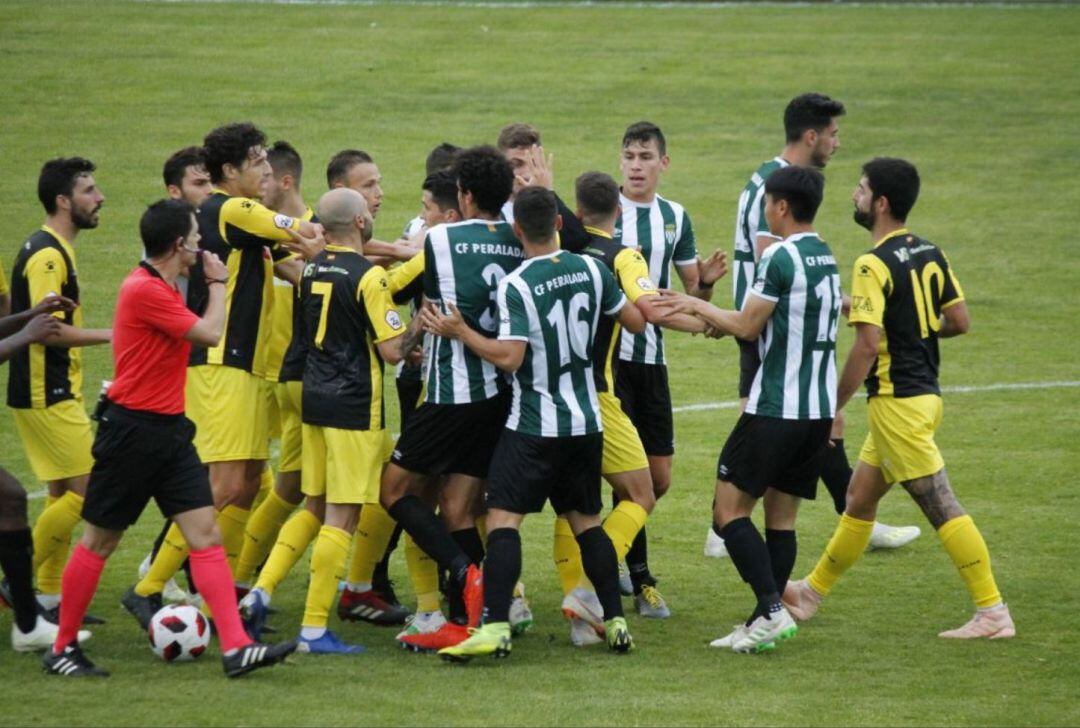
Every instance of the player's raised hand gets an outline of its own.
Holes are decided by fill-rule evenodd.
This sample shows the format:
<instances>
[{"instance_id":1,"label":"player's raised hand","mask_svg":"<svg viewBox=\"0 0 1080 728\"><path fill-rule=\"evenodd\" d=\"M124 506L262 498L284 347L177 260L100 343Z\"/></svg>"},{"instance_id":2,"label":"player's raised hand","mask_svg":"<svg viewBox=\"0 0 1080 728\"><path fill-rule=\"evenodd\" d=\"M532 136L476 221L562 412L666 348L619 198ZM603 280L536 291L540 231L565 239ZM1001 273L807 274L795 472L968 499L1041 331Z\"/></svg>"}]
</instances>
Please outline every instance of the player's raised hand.
<instances>
[{"instance_id":1,"label":"player's raised hand","mask_svg":"<svg viewBox=\"0 0 1080 728\"><path fill-rule=\"evenodd\" d=\"M310 260L317 256L327 246L323 233L323 228L321 224L313 224L313 236L306 237L293 230L286 230L292 240L281 243L284 247L300 256L305 260Z\"/></svg>"},{"instance_id":2,"label":"player's raised hand","mask_svg":"<svg viewBox=\"0 0 1080 728\"><path fill-rule=\"evenodd\" d=\"M56 294L50 294L42 299L40 302L31 309L31 314L35 315L40 314L49 314L61 311L68 312L73 310L78 306L74 301L66 297Z\"/></svg>"},{"instance_id":3,"label":"player's raised hand","mask_svg":"<svg viewBox=\"0 0 1080 728\"><path fill-rule=\"evenodd\" d=\"M229 276L229 270L225 263L223 263L217 255L212 252L207 250L203 250L202 255L203 269L205 277L208 282L212 280L227 280Z\"/></svg>"},{"instance_id":4,"label":"player's raised hand","mask_svg":"<svg viewBox=\"0 0 1080 728\"><path fill-rule=\"evenodd\" d=\"M698 259L699 280L703 286L711 286L726 275L728 271L726 251L718 249L705 260Z\"/></svg>"},{"instance_id":5,"label":"player's raised hand","mask_svg":"<svg viewBox=\"0 0 1080 728\"><path fill-rule=\"evenodd\" d=\"M25 325L22 331L27 336L30 341L37 343L46 343L60 334L62 325L60 320L46 313L38 313Z\"/></svg>"}]
</instances>

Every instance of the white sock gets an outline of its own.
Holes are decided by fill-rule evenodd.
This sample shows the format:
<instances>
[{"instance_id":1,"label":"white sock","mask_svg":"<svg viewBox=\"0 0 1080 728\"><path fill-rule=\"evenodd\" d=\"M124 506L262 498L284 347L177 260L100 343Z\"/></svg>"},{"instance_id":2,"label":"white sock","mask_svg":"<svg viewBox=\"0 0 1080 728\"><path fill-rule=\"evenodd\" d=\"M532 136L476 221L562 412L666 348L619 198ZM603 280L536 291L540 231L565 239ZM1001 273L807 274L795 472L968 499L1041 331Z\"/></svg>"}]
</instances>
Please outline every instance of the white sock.
<instances>
[{"instance_id":1,"label":"white sock","mask_svg":"<svg viewBox=\"0 0 1080 728\"><path fill-rule=\"evenodd\" d=\"M372 590L372 582L347 582L347 588L354 592L364 592Z\"/></svg>"},{"instance_id":2,"label":"white sock","mask_svg":"<svg viewBox=\"0 0 1080 728\"><path fill-rule=\"evenodd\" d=\"M309 640L317 640L327 633L327 627L312 627L302 626L300 635L302 639Z\"/></svg>"},{"instance_id":3,"label":"white sock","mask_svg":"<svg viewBox=\"0 0 1080 728\"><path fill-rule=\"evenodd\" d=\"M60 594L37 594L36 596L39 604L46 609L52 609L56 607L60 604Z\"/></svg>"}]
</instances>

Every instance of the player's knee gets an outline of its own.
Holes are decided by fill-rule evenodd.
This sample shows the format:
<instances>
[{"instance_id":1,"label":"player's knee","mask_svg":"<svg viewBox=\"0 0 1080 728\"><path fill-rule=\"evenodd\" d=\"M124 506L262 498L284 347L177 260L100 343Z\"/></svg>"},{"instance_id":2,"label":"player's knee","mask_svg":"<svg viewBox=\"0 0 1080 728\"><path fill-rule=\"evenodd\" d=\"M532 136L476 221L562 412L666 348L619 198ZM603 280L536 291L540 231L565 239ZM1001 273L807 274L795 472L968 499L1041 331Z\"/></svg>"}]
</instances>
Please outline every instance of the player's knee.
<instances>
[{"instance_id":1,"label":"player's knee","mask_svg":"<svg viewBox=\"0 0 1080 728\"><path fill-rule=\"evenodd\" d=\"M184 535L192 551L197 551L222 545L221 534L215 519L210 518L191 524Z\"/></svg>"}]
</instances>

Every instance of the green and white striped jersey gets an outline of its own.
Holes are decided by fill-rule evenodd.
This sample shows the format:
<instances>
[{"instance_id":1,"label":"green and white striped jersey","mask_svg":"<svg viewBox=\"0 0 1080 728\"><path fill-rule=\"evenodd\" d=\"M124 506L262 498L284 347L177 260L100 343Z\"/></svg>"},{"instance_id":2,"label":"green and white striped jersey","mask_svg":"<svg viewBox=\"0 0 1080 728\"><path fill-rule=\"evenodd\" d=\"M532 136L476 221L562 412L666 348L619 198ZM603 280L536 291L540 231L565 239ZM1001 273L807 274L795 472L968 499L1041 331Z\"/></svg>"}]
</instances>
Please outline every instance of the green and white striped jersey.
<instances>
[{"instance_id":1,"label":"green and white striped jersey","mask_svg":"<svg viewBox=\"0 0 1080 728\"><path fill-rule=\"evenodd\" d=\"M497 333L496 289L500 281L524 260L524 252L510 225L503 221L473 220L436 226L426 235L424 247L425 263L423 283L424 296L448 313L447 304L455 304L468 325L492 339ZM425 381L425 401L440 404L463 404L484 401L506 389L506 377L492 365L476 355L458 340L450 340L427 334L424 343Z\"/></svg>"},{"instance_id":2,"label":"green and white striped jersey","mask_svg":"<svg viewBox=\"0 0 1080 728\"><path fill-rule=\"evenodd\" d=\"M835 414L837 379L835 355L836 337L842 302L840 279L834 257L828 245L813 233L802 233L773 244L763 253L750 294L775 303L775 308L758 340L762 361L751 387L746 412L763 416L805 420L832 419Z\"/></svg>"},{"instance_id":3,"label":"green and white striped jersey","mask_svg":"<svg viewBox=\"0 0 1080 728\"><path fill-rule=\"evenodd\" d=\"M602 423L592 369L594 340L601 314L615 315L627 301L612 274L592 258L561 252L529 259L500 282L497 297L500 320L498 339L528 342L523 363L513 376L513 397L507 428L525 434L543 437L567 437L602 432Z\"/></svg>"},{"instance_id":4,"label":"green and white striped jersey","mask_svg":"<svg viewBox=\"0 0 1080 728\"><path fill-rule=\"evenodd\" d=\"M659 288L669 288L671 280L671 265L696 265L697 251L691 220L681 205L656 195L651 204L637 203L620 194L622 214L616 221L614 239L627 247L638 247L647 263L652 283ZM647 323L645 332L635 335L623 330L619 346L619 360L658 365L666 365L661 328Z\"/></svg>"},{"instance_id":5,"label":"green and white striped jersey","mask_svg":"<svg viewBox=\"0 0 1080 728\"><path fill-rule=\"evenodd\" d=\"M780 156L763 163L752 176L740 194L734 241L734 274L733 278L734 306L736 310L742 310L746 294L755 281L756 260L755 253L755 244L757 236L767 236L779 241L779 236L771 235L764 213L765 199L765 182L770 175L778 169L789 166L788 162Z\"/></svg>"}]
</instances>

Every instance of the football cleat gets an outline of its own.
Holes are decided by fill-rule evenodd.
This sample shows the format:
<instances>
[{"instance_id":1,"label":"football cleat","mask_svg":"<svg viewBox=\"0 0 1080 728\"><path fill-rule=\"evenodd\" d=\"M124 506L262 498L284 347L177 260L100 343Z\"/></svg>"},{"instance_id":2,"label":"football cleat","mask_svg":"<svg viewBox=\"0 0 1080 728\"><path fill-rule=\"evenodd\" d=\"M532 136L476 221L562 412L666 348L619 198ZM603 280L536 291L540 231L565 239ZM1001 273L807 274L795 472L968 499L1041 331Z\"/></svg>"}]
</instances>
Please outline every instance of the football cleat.
<instances>
[{"instance_id":1,"label":"football cleat","mask_svg":"<svg viewBox=\"0 0 1080 728\"><path fill-rule=\"evenodd\" d=\"M327 628L319 638L307 639L301 636L297 642L297 651L301 653L314 654L360 654L365 652L366 648L362 645L345 643L334 633Z\"/></svg>"},{"instance_id":2,"label":"football cleat","mask_svg":"<svg viewBox=\"0 0 1080 728\"><path fill-rule=\"evenodd\" d=\"M615 617L605 622L606 641L610 650L617 653L624 654L628 653L634 650L634 644L624 617Z\"/></svg>"},{"instance_id":3,"label":"football cleat","mask_svg":"<svg viewBox=\"0 0 1080 728\"><path fill-rule=\"evenodd\" d=\"M723 539L718 535L712 527L710 527L707 536L704 547L704 556L714 558L724 558L728 557L728 552Z\"/></svg>"},{"instance_id":4,"label":"football cleat","mask_svg":"<svg viewBox=\"0 0 1080 728\"><path fill-rule=\"evenodd\" d=\"M921 534L920 528L916 526L897 527L891 526L875 521L871 534L869 545L869 550L884 549L895 549L906 545L918 538Z\"/></svg>"},{"instance_id":5,"label":"football cleat","mask_svg":"<svg viewBox=\"0 0 1080 728\"><path fill-rule=\"evenodd\" d=\"M16 623L12 625L11 640L13 649L18 652L39 652L53 647L59 630L57 625L45 620L42 616L38 615L35 626L28 632L22 632ZM80 644L91 638L91 632L84 630L78 630L77 641Z\"/></svg>"},{"instance_id":6,"label":"football cleat","mask_svg":"<svg viewBox=\"0 0 1080 728\"><path fill-rule=\"evenodd\" d=\"M343 621L362 621L381 626L397 626L405 624L409 614L409 610L399 604L393 604L386 601L372 589L360 592L347 588L342 591L337 608L338 617Z\"/></svg>"},{"instance_id":7,"label":"football cleat","mask_svg":"<svg viewBox=\"0 0 1080 728\"><path fill-rule=\"evenodd\" d=\"M44 670L48 673L68 677L109 677L109 672L94 665L82 652L77 643L72 643L64 648L60 654L55 654L51 648L46 650L42 660Z\"/></svg>"},{"instance_id":8,"label":"football cleat","mask_svg":"<svg viewBox=\"0 0 1080 728\"><path fill-rule=\"evenodd\" d=\"M433 652L459 644L469 637L468 627L447 621L438 629L434 632L403 636L399 636L398 641L402 648L417 652Z\"/></svg>"},{"instance_id":9,"label":"football cleat","mask_svg":"<svg viewBox=\"0 0 1080 728\"><path fill-rule=\"evenodd\" d=\"M633 596L634 594L633 584L629 574L628 568L624 562L619 562L618 566L619 578L619 586L622 596Z\"/></svg>"},{"instance_id":10,"label":"football cleat","mask_svg":"<svg viewBox=\"0 0 1080 728\"><path fill-rule=\"evenodd\" d=\"M663 597L655 586L646 585L642 586L642 592L635 596L635 601L638 614L644 617L650 618L665 619L670 617L671 613Z\"/></svg>"},{"instance_id":11,"label":"football cleat","mask_svg":"<svg viewBox=\"0 0 1080 728\"><path fill-rule=\"evenodd\" d=\"M978 638L999 639L1005 639L1014 637L1016 633L1014 624L1007 606L1003 603L993 607L977 610L973 618L959 628L942 632L937 636L949 639L974 639Z\"/></svg>"},{"instance_id":12,"label":"football cleat","mask_svg":"<svg viewBox=\"0 0 1080 728\"><path fill-rule=\"evenodd\" d=\"M298 644L294 639L286 642L269 645L257 642L249 644L222 657L223 668L227 677L234 678L260 668L267 667L283 661L289 655L297 650Z\"/></svg>"},{"instance_id":13,"label":"football cleat","mask_svg":"<svg viewBox=\"0 0 1080 728\"><path fill-rule=\"evenodd\" d=\"M517 636L522 635L532 627L534 622L534 617L529 604L525 596L525 588L523 583L518 582L515 587L509 613L509 622L512 635Z\"/></svg>"},{"instance_id":14,"label":"football cleat","mask_svg":"<svg viewBox=\"0 0 1080 728\"><path fill-rule=\"evenodd\" d=\"M404 637L408 636L433 633L437 631L447 622L441 610L426 612L418 612L409 618L403 630L399 632L395 639L399 641Z\"/></svg>"},{"instance_id":15,"label":"football cleat","mask_svg":"<svg viewBox=\"0 0 1080 728\"><path fill-rule=\"evenodd\" d=\"M603 637L605 633L603 609L595 592L578 586L570 592L564 599L561 606L563 615L573 623L576 620L584 623L592 629L598 637Z\"/></svg>"},{"instance_id":16,"label":"football cleat","mask_svg":"<svg viewBox=\"0 0 1080 728\"><path fill-rule=\"evenodd\" d=\"M469 628L467 638L460 643L439 650L438 654L446 661L464 663L477 656L493 655L496 659L508 657L512 649L511 636L511 629L509 623L484 624L478 628Z\"/></svg>"},{"instance_id":17,"label":"football cleat","mask_svg":"<svg viewBox=\"0 0 1080 728\"><path fill-rule=\"evenodd\" d=\"M758 653L774 649L777 642L794 637L799 629L785 608L781 607L779 611L772 613L770 617L760 616L755 619L746 627L746 631L732 640L731 649L736 652L743 653Z\"/></svg>"},{"instance_id":18,"label":"football cleat","mask_svg":"<svg viewBox=\"0 0 1080 728\"><path fill-rule=\"evenodd\" d=\"M468 626L473 627L479 626L483 611L483 582L481 569L475 565L469 565L467 572L462 597L465 605L468 622Z\"/></svg>"},{"instance_id":19,"label":"football cleat","mask_svg":"<svg viewBox=\"0 0 1080 728\"><path fill-rule=\"evenodd\" d=\"M39 615L47 621L57 625L59 624L60 604L50 608L42 607L39 603ZM88 613L83 615L82 625L101 625L106 623L104 619Z\"/></svg>"},{"instance_id":20,"label":"football cleat","mask_svg":"<svg viewBox=\"0 0 1080 728\"><path fill-rule=\"evenodd\" d=\"M137 594L133 585L122 597L121 604L137 620L144 631L148 629L153 615L162 608L162 596L160 592L146 596Z\"/></svg>"},{"instance_id":21,"label":"football cleat","mask_svg":"<svg viewBox=\"0 0 1080 728\"><path fill-rule=\"evenodd\" d=\"M748 629L745 624L739 624L734 627L732 632L709 643L709 647L713 648L728 649L730 650L735 642L744 638Z\"/></svg>"},{"instance_id":22,"label":"football cleat","mask_svg":"<svg viewBox=\"0 0 1080 728\"><path fill-rule=\"evenodd\" d=\"M266 621L268 616L269 598L261 588L255 588L247 593L239 602L239 612L245 630L252 639L258 640L266 629Z\"/></svg>"},{"instance_id":23,"label":"football cleat","mask_svg":"<svg viewBox=\"0 0 1080 728\"><path fill-rule=\"evenodd\" d=\"M812 588L805 578L797 581L789 581L785 587L781 599L782 603L793 618L799 621L807 621L815 615L823 597Z\"/></svg>"}]
</instances>

